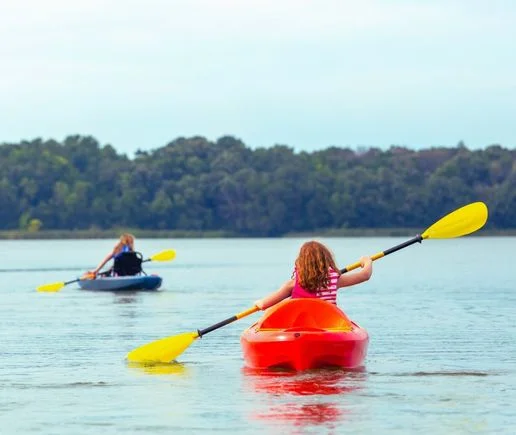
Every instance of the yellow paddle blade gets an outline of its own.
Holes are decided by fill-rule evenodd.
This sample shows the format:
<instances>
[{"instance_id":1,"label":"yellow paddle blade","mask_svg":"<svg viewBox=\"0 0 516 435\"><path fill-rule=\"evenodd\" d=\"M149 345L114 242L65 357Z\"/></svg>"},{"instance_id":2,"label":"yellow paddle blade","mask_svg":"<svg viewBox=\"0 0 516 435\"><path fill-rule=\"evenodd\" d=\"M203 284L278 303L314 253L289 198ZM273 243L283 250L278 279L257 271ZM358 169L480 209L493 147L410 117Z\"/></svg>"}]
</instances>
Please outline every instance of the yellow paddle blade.
<instances>
[{"instance_id":1,"label":"yellow paddle blade","mask_svg":"<svg viewBox=\"0 0 516 435\"><path fill-rule=\"evenodd\" d=\"M168 261L172 260L176 257L176 253L175 250L166 250L161 252L150 257L150 260L155 261Z\"/></svg>"},{"instance_id":2,"label":"yellow paddle blade","mask_svg":"<svg viewBox=\"0 0 516 435\"><path fill-rule=\"evenodd\" d=\"M475 202L458 209L445 216L428 228L422 235L423 239L431 238L438 239L460 237L474 232L483 227L487 220L488 216L488 210L486 205L482 202Z\"/></svg>"},{"instance_id":3,"label":"yellow paddle blade","mask_svg":"<svg viewBox=\"0 0 516 435\"><path fill-rule=\"evenodd\" d=\"M168 363L173 361L191 345L195 339L199 336L198 332L190 332L164 338L144 345L131 351L127 355L127 360L131 362L153 362Z\"/></svg>"},{"instance_id":4,"label":"yellow paddle blade","mask_svg":"<svg viewBox=\"0 0 516 435\"><path fill-rule=\"evenodd\" d=\"M43 292L56 292L66 285L66 283L64 282L56 282L54 283L48 284L37 287L36 291Z\"/></svg>"}]
</instances>

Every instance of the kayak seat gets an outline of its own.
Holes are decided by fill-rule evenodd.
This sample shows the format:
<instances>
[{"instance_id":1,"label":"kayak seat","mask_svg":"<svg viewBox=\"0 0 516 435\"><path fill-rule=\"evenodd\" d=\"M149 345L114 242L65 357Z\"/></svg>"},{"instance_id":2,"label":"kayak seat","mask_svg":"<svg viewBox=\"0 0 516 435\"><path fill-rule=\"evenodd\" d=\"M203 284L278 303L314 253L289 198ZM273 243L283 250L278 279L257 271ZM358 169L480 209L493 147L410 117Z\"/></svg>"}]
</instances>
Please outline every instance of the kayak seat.
<instances>
[{"instance_id":1,"label":"kayak seat","mask_svg":"<svg viewBox=\"0 0 516 435\"><path fill-rule=\"evenodd\" d=\"M143 273L142 267L143 257L140 252L123 252L114 258L113 271L113 276L131 276L138 275Z\"/></svg>"},{"instance_id":2,"label":"kayak seat","mask_svg":"<svg viewBox=\"0 0 516 435\"><path fill-rule=\"evenodd\" d=\"M299 298L297 299L287 299L275 305L267 310L262 318L257 325L259 329L282 329L301 328L324 329L341 329L352 330L352 323L343 311L333 304L317 298Z\"/></svg>"}]
</instances>

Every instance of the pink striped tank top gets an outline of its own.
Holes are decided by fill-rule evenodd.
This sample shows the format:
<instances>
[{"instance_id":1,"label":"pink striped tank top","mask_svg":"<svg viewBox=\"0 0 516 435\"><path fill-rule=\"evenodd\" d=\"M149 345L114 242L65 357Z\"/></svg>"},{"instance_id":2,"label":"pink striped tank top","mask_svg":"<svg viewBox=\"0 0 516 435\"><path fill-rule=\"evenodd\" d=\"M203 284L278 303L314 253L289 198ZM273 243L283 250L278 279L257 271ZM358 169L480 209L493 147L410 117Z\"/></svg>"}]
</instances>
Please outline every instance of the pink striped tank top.
<instances>
[{"instance_id":1,"label":"pink striped tank top","mask_svg":"<svg viewBox=\"0 0 516 435\"><path fill-rule=\"evenodd\" d=\"M335 270L331 269L329 271L329 283L327 288L322 288L318 289L315 293L313 293L305 289L299 284L298 280L297 271L294 271L295 279L295 284L291 294L291 298L319 298L337 305L337 298L338 284L339 274Z\"/></svg>"}]
</instances>

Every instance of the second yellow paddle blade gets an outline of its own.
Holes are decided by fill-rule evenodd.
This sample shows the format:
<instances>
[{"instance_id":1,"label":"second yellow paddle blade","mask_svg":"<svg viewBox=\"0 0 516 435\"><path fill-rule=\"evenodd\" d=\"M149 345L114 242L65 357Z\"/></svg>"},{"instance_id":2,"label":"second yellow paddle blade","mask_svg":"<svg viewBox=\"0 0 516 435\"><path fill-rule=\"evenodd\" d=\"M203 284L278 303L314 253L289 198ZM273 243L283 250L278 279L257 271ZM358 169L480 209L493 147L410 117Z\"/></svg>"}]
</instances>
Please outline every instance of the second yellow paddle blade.
<instances>
[{"instance_id":1,"label":"second yellow paddle blade","mask_svg":"<svg viewBox=\"0 0 516 435\"><path fill-rule=\"evenodd\" d=\"M486 205L482 202L475 202L460 208L452 212L441 219L428 228L422 235L423 239L432 238L432 239L460 237L476 231L482 227L486 223L488 216L488 210Z\"/></svg>"},{"instance_id":2,"label":"second yellow paddle blade","mask_svg":"<svg viewBox=\"0 0 516 435\"><path fill-rule=\"evenodd\" d=\"M66 284L63 282L57 282L55 283L47 284L39 287L38 286L36 290L40 292L56 292L60 290Z\"/></svg>"},{"instance_id":3,"label":"second yellow paddle blade","mask_svg":"<svg viewBox=\"0 0 516 435\"><path fill-rule=\"evenodd\" d=\"M133 362L155 362L168 363L173 361L191 345L198 336L198 332L188 332L154 341L133 350L127 354L127 360Z\"/></svg>"},{"instance_id":4,"label":"second yellow paddle blade","mask_svg":"<svg viewBox=\"0 0 516 435\"><path fill-rule=\"evenodd\" d=\"M153 261L168 261L173 260L176 256L176 252L173 250L166 250L154 255L150 259Z\"/></svg>"}]
</instances>

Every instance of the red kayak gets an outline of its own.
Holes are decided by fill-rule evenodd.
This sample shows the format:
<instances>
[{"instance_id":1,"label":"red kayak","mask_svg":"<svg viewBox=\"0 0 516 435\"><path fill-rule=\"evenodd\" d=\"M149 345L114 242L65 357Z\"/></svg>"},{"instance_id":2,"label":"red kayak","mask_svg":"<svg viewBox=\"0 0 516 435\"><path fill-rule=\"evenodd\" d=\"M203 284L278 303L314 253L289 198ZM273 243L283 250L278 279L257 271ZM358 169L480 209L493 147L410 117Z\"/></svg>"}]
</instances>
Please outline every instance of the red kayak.
<instances>
[{"instance_id":1,"label":"red kayak","mask_svg":"<svg viewBox=\"0 0 516 435\"><path fill-rule=\"evenodd\" d=\"M366 355L369 338L367 331L349 319L344 312L335 305L317 298L301 298L297 299L287 299L268 309L260 320L244 331L240 337L245 361L248 367L259 369L281 368L299 371L325 367L356 368L362 366Z\"/></svg>"}]
</instances>

